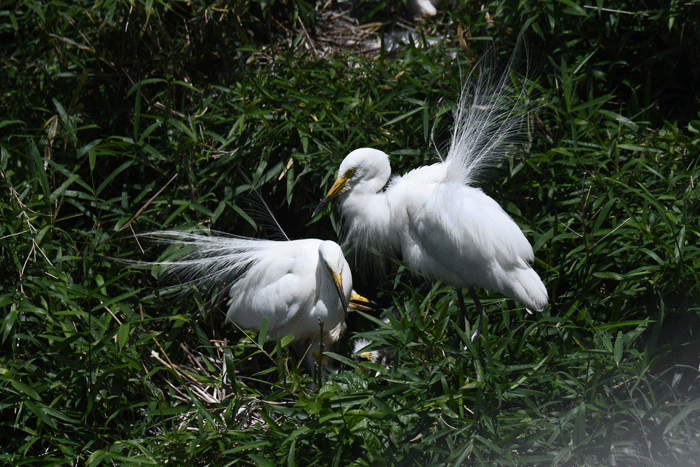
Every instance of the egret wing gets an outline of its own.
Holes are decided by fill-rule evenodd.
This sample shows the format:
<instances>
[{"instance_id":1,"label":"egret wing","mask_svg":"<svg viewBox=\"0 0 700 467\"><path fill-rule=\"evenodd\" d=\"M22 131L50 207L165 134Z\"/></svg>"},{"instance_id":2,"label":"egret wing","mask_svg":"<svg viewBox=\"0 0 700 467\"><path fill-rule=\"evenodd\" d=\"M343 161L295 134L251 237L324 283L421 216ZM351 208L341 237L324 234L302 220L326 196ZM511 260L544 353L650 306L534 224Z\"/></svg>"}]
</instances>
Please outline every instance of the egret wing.
<instances>
[{"instance_id":1,"label":"egret wing","mask_svg":"<svg viewBox=\"0 0 700 467\"><path fill-rule=\"evenodd\" d=\"M464 286L476 284L488 289L505 293L504 284L508 271L527 268L534 257L531 246L517 225L498 204L479 189L456 184L447 183L437 185L420 210L411 215L409 225L410 238L415 242L414 262L425 273L435 278L452 284Z\"/></svg>"},{"instance_id":2,"label":"egret wing","mask_svg":"<svg viewBox=\"0 0 700 467\"><path fill-rule=\"evenodd\" d=\"M317 300L316 270L318 259L318 246L305 241L291 241L289 242L266 242L265 249L254 264L251 264L245 275L232 285L229 294L231 298L228 314L228 318L247 329L258 329L264 317L268 317L268 329L271 333L285 326L296 317L300 310L309 310Z\"/></svg>"}]
</instances>

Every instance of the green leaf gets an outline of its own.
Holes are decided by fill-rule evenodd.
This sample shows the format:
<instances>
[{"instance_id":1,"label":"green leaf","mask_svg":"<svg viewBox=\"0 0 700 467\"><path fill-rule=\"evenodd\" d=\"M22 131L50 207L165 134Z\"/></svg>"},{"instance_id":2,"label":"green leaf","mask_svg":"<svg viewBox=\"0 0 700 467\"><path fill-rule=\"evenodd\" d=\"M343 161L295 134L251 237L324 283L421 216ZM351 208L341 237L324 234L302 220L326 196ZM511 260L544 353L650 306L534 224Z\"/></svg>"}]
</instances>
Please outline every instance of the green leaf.
<instances>
[{"instance_id":1,"label":"green leaf","mask_svg":"<svg viewBox=\"0 0 700 467\"><path fill-rule=\"evenodd\" d=\"M624 344L622 331L618 331L614 346L614 360L618 365L622 361L623 347Z\"/></svg>"},{"instance_id":2,"label":"green leaf","mask_svg":"<svg viewBox=\"0 0 700 467\"><path fill-rule=\"evenodd\" d=\"M608 279L615 280L619 281L623 279L622 275L618 273L610 272L595 272L594 271L593 276L602 279Z\"/></svg>"},{"instance_id":3,"label":"green leaf","mask_svg":"<svg viewBox=\"0 0 700 467\"><path fill-rule=\"evenodd\" d=\"M700 410L700 397L688 403L683 405L680 409L677 414L672 417L666 425L663 432L666 434L674 428L680 423L687 419L690 414L699 410Z\"/></svg>"},{"instance_id":4,"label":"green leaf","mask_svg":"<svg viewBox=\"0 0 700 467\"><path fill-rule=\"evenodd\" d=\"M254 461L255 465L257 465L261 467L276 467L274 463L270 462L262 457L257 455L252 454L248 454L249 458Z\"/></svg>"},{"instance_id":5,"label":"green leaf","mask_svg":"<svg viewBox=\"0 0 700 467\"><path fill-rule=\"evenodd\" d=\"M125 348L128 343L129 339L130 327L129 323L126 323L119 326L117 336L117 344L119 348Z\"/></svg>"},{"instance_id":6,"label":"green leaf","mask_svg":"<svg viewBox=\"0 0 700 467\"><path fill-rule=\"evenodd\" d=\"M49 415L42 404L35 404L29 400L24 400L23 404L46 425L53 429L58 429L57 424L55 419Z\"/></svg>"},{"instance_id":7,"label":"green leaf","mask_svg":"<svg viewBox=\"0 0 700 467\"><path fill-rule=\"evenodd\" d=\"M21 393L26 395L35 400L40 401L42 400L38 393L34 389L27 385L15 379L11 379L10 382L13 388L14 388Z\"/></svg>"}]
</instances>

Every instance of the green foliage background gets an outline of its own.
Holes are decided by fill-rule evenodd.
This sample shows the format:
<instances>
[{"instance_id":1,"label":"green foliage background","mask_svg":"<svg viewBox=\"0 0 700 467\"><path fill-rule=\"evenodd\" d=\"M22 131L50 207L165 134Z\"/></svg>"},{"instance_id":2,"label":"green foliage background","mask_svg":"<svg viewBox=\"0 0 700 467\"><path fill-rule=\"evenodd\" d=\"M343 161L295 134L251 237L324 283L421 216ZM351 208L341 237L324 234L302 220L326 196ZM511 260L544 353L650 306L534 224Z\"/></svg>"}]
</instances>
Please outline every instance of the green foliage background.
<instances>
[{"instance_id":1,"label":"green foliage background","mask_svg":"<svg viewBox=\"0 0 700 467\"><path fill-rule=\"evenodd\" d=\"M416 24L415 40L397 52L359 54L343 49L320 55L307 44L328 32L317 5L300 0L158 1L3 2L0 12L0 171L3 193L0 203L0 406L1 462L10 465L375 465L700 465L700 293L699 288L700 2L546 1L445 2L439 15ZM550 308L533 317L513 302L494 295L483 299L490 317L488 335L472 344L460 327L453 289L413 279L401 268L378 286L356 270L356 287L393 317L387 326L371 313L352 317L349 334L363 335L396 355L390 367L354 361L345 346L339 357L346 369L317 390L278 343L222 325L221 308L211 311L204 297L162 298L155 274L125 266L116 259L154 260L162 251L132 237L135 232L200 225L242 235L263 235L249 216L247 188L238 171L249 174L291 237L337 238L340 220L336 210L312 223L309 215L328 187L341 160L352 149L370 145L390 153L396 174L436 159L434 149L446 144L458 88L476 58L492 45L499 57L510 57L522 32L535 83L527 153L516 155L483 186L515 218L535 247L537 268L550 293ZM380 20L388 38L403 7L382 1L356 5L363 22Z\"/></svg>"}]
</instances>

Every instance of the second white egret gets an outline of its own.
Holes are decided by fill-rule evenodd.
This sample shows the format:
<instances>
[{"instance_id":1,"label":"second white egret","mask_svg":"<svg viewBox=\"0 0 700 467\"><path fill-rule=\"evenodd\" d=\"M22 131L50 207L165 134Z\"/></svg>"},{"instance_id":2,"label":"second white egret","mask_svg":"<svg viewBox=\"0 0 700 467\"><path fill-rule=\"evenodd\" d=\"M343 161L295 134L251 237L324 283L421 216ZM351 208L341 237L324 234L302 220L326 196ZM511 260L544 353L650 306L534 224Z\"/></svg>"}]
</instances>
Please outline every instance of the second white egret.
<instances>
[{"instance_id":1,"label":"second white egret","mask_svg":"<svg viewBox=\"0 0 700 467\"><path fill-rule=\"evenodd\" d=\"M505 156L506 149L517 135L520 117L515 107L521 96L515 96L515 102L508 98L506 73L496 83L488 73L482 73L474 86L464 88L455 113L455 124L448 153L444 161L415 169L402 176L391 177L390 157L382 151L369 148L357 149L345 157L340 166L337 179L314 212L314 216L338 195L344 222L344 235L372 255L377 253L380 259L399 253L411 271L456 287L463 315L465 313L461 288L468 286L481 315L473 340L479 335L483 318L483 310L473 289L474 285L500 293L523 304L529 310L542 310L548 304L548 293L542 281L531 265L534 259L533 249L521 230L500 205L476 186L478 176L485 167L492 166Z\"/></svg>"},{"instance_id":2,"label":"second white egret","mask_svg":"<svg viewBox=\"0 0 700 467\"><path fill-rule=\"evenodd\" d=\"M260 330L263 319L267 317L267 332L269 336L281 338L291 334L295 337L292 342L304 356L305 366L312 372L322 339L325 346L338 341L351 297L352 285L351 271L339 245L335 242L312 239L277 241L218 235L172 231L160 231L145 235L170 244L178 244L190 250L180 258L153 264L163 265L166 273L176 276L180 280L213 289L222 286L229 297L227 319L245 329ZM324 336L319 335L319 321L323 322Z\"/></svg>"}]
</instances>

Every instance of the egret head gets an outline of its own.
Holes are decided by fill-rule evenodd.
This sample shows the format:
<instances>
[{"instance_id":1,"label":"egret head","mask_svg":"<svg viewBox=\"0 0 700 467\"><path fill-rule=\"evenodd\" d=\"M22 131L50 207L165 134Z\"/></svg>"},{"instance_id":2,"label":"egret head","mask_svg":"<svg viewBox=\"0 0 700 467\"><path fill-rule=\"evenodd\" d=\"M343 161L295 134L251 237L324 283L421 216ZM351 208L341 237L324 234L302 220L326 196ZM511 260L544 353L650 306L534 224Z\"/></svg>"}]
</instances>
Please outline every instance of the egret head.
<instances>
[{"instance_id":1,"label":"egret head","mask_svg":"<svg viewBox=\"0 0 700 467\"><path fill-rule=\"evenodd\" d=\"M360 363L359 367L362 373L369 376L373 371L370 365L362 365L363 362L374 363L378 363L387 368L389 368L393 361L393 354L391 350L386 348L382 349L371 350L373 342L370 340L363 338L358 338L353 341L353 353L356 360ZM381 374L381 370L373 372L375 376L379 376Z\"/></svg>"},{"instance_id":2,"label":"egret head","mask_svg":"<svg viewBox=\"0 0 700 467\"><path fill-rule=\"evenodd\" d=\"M339 296L342 308L347 315L348 301L343 283L343 274L350 275L350 271L341 248L337 243L330 241L323 241L319 247L319 254L321 267L325 267L329 274L335 289Z\"/></svg>"},{"instance_id":3,"label":"egret head","mask_svg":"<svg viewBox=\"0 0 700 467\"><path fill-rule=\"evenodd\" d=\"M353 353L357 358L365 361L376 362L377 358L376 351L365 351L364 349L369 347L373 343L369 340L364 338L358 338L353 341Z\"/></svg>"},{"instance_id":4,"label":"egret head","mask_svg":"<svg viewBox=\"0 0 700 467\"><path fill-rule=\"evenodd\" d=\"M320 211L326 207L331 200L340 194L352 190L356 192L377 193L387 182L391 174L391 170L388 155L382 151L370 148L361 148L351 152L341 163L338 173L338 177L325 197L313 212L312 217L316 216Z\"/></svg>"}]
</instances>

